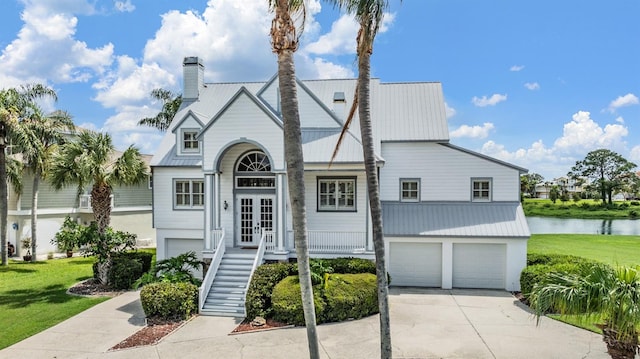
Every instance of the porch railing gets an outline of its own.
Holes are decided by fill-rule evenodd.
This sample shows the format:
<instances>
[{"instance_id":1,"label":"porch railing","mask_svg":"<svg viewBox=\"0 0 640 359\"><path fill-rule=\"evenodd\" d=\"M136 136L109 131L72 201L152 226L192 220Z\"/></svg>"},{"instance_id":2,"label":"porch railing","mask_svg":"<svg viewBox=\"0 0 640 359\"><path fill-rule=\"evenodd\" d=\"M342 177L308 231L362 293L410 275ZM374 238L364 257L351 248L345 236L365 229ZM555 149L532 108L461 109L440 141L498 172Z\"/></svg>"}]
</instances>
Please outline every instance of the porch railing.
<instances>
[{"instance_id":1,"label":"porch railing","mask_svg":"<svg viewBox=\"0 0 640 359\"><path fill-rule=\"evenodd\" d=\"M223 239L225 235L225 232L223 228L219 228L221 229L215 229L211 231L210 241L205 241L205 246L204 250L207 251L215 251L222 242L223 244Z\"/></svg>"},{"instance_id":2,"label":"porch railing","mask_svg":"<svg viewBox=\"0 0 640 359\"><path fill-rule=\"evenodd\" d=\"M224 254L226 246L224 245L220 245L224 240L224 229L220 230L214 230L213 232L219 231L219 237L217 237L217 240L212 240L216 245L217 249L214 254L206 274L201 285L199 289L199 311L203 308L206 298L211 287L218 270Z\"/></svg>"},{"instance_id":3,"label":"porch railing","mask_svg":"<svg viewBox=\"0 0 640 359\"><path fill-rule=\"evenodd\" d=\"M346 231L320 231L312 230L307 232L309 253L361 253L366 251L366 232ZM291 243L291 247L295 249L295 243L293 237L293 231L288 231L288 243Z\"/></svg>"},{"instance_id":4,"label":"porch railing","mask_svg":"<svg viewBox=\"0 0 640 359\"><path fill-rule=\"evenodd\" d=\"M275 231L271 231L263 230L263 231L262 235L265 241L265 252L269 253L273 253L276 249L277 248L275 235Z\"/></svg>"}]
</instances>

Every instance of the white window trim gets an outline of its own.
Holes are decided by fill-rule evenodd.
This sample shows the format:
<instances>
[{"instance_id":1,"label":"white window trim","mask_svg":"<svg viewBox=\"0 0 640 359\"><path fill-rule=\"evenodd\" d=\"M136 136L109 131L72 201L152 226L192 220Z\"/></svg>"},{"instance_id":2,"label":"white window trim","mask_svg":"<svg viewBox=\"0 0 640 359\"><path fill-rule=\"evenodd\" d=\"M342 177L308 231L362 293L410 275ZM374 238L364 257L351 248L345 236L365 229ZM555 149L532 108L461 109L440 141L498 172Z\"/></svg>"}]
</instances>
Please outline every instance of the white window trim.
<instances>
[{"instance_id":1,"label":"white window trim","mask_svg":"<svg viewBox=\"0 0 640 359\"><path fill-rule=\"evenodd\" d=\"M491 202L492 200L493 187L492 178L471 178L471 186L470 191L471 201L474 202ZM487 182L489 185L488 194L488 198L475 198L474 195L474 184L478 182Z\"/></svg>"},{"instance_id":2,"label":"white window trim","mask_svg":"<svg viewBox=\"0 0 640 359\"><path fill-rule=\"evenodd\" d=\"M317 212L357 212L357 177L345 177L317 177ZM320 195L321 197L321 187L320 182L335 182L336 187L336 191L333 195L335 200L335 206L331 207L327 206L321 206ZM339 202L339 194L337 190L340 182L353 182L353 206L344 206L340 207Z\"/></svg>"},{"instance_id":3,"label":"white window trim","mask_svg":"<svg viewBox=\"0 0 640 359\"><path fill-rule=\"evenodd\" d=\"M204 199L206 195L204 192L204 180L199 178L187 179L189 178L178 178L173 180L172 192L173 208L175 210L189 210L193 209L195 210L199 210L204 208ZM189 182L189 192L184 194L188 194L189 198L189 205L178 205L177 203L176 182ZM203 191L201 196L203 196L202 205L193 206L193 202L194 203L193 199L194 195L193 188L193 182L201 182Z\"/></svg>"},{"instance_id":4,"label":"white window trim","mask_svg":"<svg viewBox=\"0 0 640 359\"><path fill-rule=\"evenodd\" d=\"M196 128L185 128L178 130L178 136L177 140L179 150L181 155L200 155L202 152L202 145L201 141L197 140L197 136L199 135L200 129ZM184 135L187 133L194 133L196 137L197 149L185 148L185 144Z\"/></svg>"},{"instance_id":5,"label":"white window trim","mask_svg":"<svg viewBox=\"0 0 640 359\"><path fill-rule=\"evenodd\" d=\"M400 202L420 202L421 198L421 182L420 178L400 178L399 181L399 196ZM404 189L403 188L403 184L406 183L416 183L417 185L417 195L415 199L403 198Z\"/></svg>"}]
</instances>

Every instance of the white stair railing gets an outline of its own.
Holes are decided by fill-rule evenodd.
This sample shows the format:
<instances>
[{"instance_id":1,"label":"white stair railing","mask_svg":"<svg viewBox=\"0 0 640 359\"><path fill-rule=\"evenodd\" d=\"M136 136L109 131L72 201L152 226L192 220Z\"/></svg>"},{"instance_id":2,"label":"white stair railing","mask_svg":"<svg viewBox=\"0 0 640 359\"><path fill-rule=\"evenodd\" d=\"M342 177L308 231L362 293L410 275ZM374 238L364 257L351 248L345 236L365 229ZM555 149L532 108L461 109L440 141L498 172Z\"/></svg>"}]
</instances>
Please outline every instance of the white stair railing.
<instances>
[{"instance_id":1,"label":"white stair railing","mask_svg":"<svg viewBox=\"0 0 640 359\"><path fill-rule=\"evenodd\" d=\"M248 290L253 274L258 266L262 263L265 251L266 245L266 237L268 232L274 233L271 231L267 231L263 230L257 252L250 272L248 281L246 285L245 290L244 296L246 302L246 297Z\"/></svg>"},{"instance_id":2,"label":"white stair railing","mask_svg":"<svg viewBox=\"0 0 640 359\"><path fill-rule=\"evenodd\" d=\"M216 250L206 274L201 285L199 289L199 311L203 309L206 298L210 290L216 275L225 252L224 237L224 231L222 228L221 234L217 240L214 240Z\"/></svg>"}]
</instances>

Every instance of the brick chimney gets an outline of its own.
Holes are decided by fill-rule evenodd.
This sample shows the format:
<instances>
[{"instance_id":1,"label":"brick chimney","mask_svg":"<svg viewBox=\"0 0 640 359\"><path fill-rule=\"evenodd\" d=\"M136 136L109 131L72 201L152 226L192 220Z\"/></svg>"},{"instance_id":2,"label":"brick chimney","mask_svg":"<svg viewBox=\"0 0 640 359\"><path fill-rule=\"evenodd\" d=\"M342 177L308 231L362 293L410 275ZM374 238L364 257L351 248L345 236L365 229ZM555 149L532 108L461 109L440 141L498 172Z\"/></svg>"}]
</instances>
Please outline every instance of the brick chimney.
<instances>
[{"instance_id":1,"label":"brick chimney","mask_svg":"<svg viewBox=\"0 0 640 359\"><path fill-rule=\"evenodd\" d=\"M198 99L200 90L204 87L204 66L201 59L197 57L185 57L183 61L183 99L188 100L194 100Z\"/></svg>"}]
</instances>

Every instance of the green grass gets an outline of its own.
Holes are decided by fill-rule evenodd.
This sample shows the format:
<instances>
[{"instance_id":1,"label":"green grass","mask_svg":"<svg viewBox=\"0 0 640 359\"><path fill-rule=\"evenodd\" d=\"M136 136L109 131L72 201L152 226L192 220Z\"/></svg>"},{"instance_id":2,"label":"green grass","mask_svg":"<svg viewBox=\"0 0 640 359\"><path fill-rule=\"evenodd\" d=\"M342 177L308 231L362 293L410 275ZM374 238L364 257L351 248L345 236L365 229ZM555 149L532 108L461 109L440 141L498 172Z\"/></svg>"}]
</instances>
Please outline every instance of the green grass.
<instances>
[{"instance_id":1,"label":"green grass","mask_svg":"<svg viewBox=\"0 0 640 359\"><path fill-rule=\"evenodd\" d=\"M572 234L533 234L528 242L528 253L556 254L569 254L600 261L615 266L621 265L628 266L640 265L640 236L610 235Z\"/></svg>"},{"instance_id":2,"label":"green grass","mask_svg":"<svg viewBox=\"0 0 640 359\"><path fill-rule=\"evenodd\" d=\"M11 260L8 266L0 267L0 327L3 333L0 337L0 350L52 326L97 304L109 298L88 298L73 296L66 294L67 289L74 284L85 279L92 277L92 268L93 258L75 258L50 260L33 263L27 263Z\"/></svg>"},{"instance_id":3,"label":"green grass","mask_svg":"<svg viewBox=\"0 0 640 359\"><path fill-rule=\"evenodd\" d=\"M638 218L640 215L640 201L615 202L609 206L603 206L601 201L589 200L582 200L578 202L568 201L564 203L558 200L555 204L550 200L546 199L525 199L523 203L523 210L527 216L536 216L566 218L599 219L621 219Z\"/></svg>"},{"instance_id":4,"label":"green grass","mask_svg":"<svg viewBox=\"0 0 640 359\"><path fill-rule=\"evenodd\" d=\"M8 266L0 267L0 334L0 350L53 326L95 305L108 299L108 297L92 298L73 296L66 294L67 289L78 282L92 277L92 270L93 258L76 257L70 258L49 260L32 263L10 260ZM155 249L141 249L141 251L149 251L155 254Z\"/></svg>"}]
</instances>

